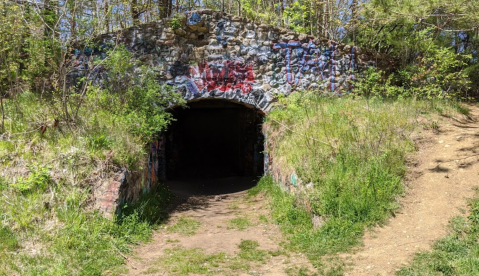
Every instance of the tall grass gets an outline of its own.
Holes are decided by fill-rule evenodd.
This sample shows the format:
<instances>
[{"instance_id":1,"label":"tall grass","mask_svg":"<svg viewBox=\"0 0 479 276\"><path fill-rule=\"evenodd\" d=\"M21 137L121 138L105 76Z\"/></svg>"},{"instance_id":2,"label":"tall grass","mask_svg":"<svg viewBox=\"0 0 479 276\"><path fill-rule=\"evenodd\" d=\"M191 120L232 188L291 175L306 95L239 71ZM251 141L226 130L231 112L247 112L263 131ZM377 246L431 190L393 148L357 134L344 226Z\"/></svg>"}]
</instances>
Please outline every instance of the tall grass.
<instances>
[{"instance_id":1,"label":"tall grass","mask_svg":"<svg viewBox=\"0 0 479 276\"><path fill-rule=\"evenodd\" d=\"M292 248L306 253L312 260L319 261L322 255L345 251L359 244L365 228L381 223L399 207L397 200L405 191L403 180L406 170L406 156L415 149L413 135L417 129L429 127L420 117L435 116L437 108L444 114L452 114L455 108L449 104L399 100L393 101L347 97L341 98L328 98L309 93L296 93L281 101L279 106L268 115L264 126L267 136L270 154L273 158L272 177L264 177L259 185L250 192L255 193L265 189L271 195L273 214L276 220L287 234ZM293 192L287 193L282 191L273 181L278 181ZM300 181L296 184L290 184L291 174L296 175ZM313 216L321 224L319 228L312 223Z\"/></svg>"},{"instance_id":2,"label":"tall grass","mask_svg":"<svg viewBox=\"0 0 479 276\"><path fill-rule=\"evenodd\" d=\"M79 112L79 117L75 122L63 121L56 126L54 122L58 115L56 103L26 92L6 102L6 133L0 137L0 275L103 275L107 270L109 275L118 275L132 244L148 240L156 223L166 216L162 210L168 199L168 192L161 191L153 195L145 195L144 200L123 208L122 216L109 221L90 208L92 199L91 192L95 184L105 180L120 167L140 170L145 152L141 139L131 134L128 125L108 111L87 100Z\"/></svg>"}]
</instances>

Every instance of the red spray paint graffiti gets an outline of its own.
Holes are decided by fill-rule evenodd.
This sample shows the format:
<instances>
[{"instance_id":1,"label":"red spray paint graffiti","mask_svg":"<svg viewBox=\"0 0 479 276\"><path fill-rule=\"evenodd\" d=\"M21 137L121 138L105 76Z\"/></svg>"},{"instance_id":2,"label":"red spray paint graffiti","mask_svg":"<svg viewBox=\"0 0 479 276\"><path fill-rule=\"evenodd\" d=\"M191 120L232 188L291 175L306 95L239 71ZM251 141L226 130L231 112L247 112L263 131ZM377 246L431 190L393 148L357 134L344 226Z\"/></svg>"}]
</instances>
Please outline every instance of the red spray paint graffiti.
<instances>
[{"instance_id":1,"label":"red spray paint graffiti","mask_svg":"<svg viewBox=\"0 0 479 276\"><path fill-rule=\"evenodd\" d=\"M233 90L240 89L244 95L252 90L252 86L255 82L252 64L244 65L241 61L229 60L224 61L202 62L196 66L190 66L189 71L189 78L193 80L199 91L202 91L206 87L208 92L216 89L223 92Z\"/></svg>"}]
</instances>

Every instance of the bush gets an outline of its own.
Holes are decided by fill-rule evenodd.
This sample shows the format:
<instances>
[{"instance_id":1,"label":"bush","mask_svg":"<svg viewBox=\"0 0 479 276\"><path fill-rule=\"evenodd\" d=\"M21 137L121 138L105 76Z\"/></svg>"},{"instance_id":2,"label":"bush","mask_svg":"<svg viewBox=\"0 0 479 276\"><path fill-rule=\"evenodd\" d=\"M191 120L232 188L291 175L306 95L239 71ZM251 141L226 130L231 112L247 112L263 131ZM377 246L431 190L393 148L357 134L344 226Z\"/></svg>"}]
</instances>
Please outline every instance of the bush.
<instances>
[{"instance_id":1,"label":"bush","mask_svg":"<svg viewBox=\"0 0 479 276\"><path fill-rule=\"evenodd\" d=\"M466 67L467 61L473 58L469 55L456 54L452 49L439 46L434 43L430 30L426 29L417 33L415 38L420 45L421 50L415 60L392 74L386 75L384 72L373 67L368 67L360 76L355 84L357 94L368 98L373 97L398 98L413 97L419 99L455 99L459 100L466 99L468 91L471 87L470 74L471 76L471 69Z\"/></svg>"}]
</instances>

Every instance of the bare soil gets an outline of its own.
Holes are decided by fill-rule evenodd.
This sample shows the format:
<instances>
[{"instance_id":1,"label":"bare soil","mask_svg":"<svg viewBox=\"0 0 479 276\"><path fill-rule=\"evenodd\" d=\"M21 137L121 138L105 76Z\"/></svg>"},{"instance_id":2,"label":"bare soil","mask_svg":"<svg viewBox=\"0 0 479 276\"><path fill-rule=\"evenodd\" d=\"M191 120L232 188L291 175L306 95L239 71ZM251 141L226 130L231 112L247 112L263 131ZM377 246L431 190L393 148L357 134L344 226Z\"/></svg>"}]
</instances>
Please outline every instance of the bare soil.
<instances>
[{"instance_id":1,"label":"bare soil","mask_svg":"<svg viewBox=\"0 0 479 276\"><path fill-rule=\"evenodd\" d=\"M446 235L448 222L454 217L460 215L465 215L467 211L467 199L472 198L475 193L474 189L479 185L479 107L470 105L471 112L469 116L456 116L459 118L445 118L437 123L440 128L423 131L421 138L418 142L419 150L410 163L408 178L408 188L405 197L400 200L402 209L383 226L376 227L366 234L363 241L364 246L355 253L340 255L351 265L346 275L393 275L402 266L411 261L414 253L430 249L434 240Z\"/></svg>"},{"instance_id":2,"label":"bare soil","mask_svg":"<svg viewBox=\"0 0 479 276\"><path fill-rule=\"evenodd\" d=\"M270 217L267 202L262 196L248 197L245 189L251 188L256 183L250 178L233 177L214 180L192 181L178 181L168 183L177 197L177 201L172 211L169 221L160 229L154 233L152 241L137 248L127 263L129 272L125 275L170 275L161 266L158 260L165 256L165 249L171 248L200 249L206 254L212 254L223 252L230 256L236 256L240 250L238 246L242 240L253 240L259 243L258 249L268 251L282 251L280 244L284 241L279 227L273 223ZM248 271L241 270L235 271L228 270L222 273L210 273L216 275L287 275L286 270L293 267L298 268L303 267L313 272L313 269L306 257L301 254L288 252L277 256L267 256L264 262L243 261L249 263L250 267ZM187 218L200 222L200 226L194 235L189 236L168 231L181 218ZM246 218L252 224L242 231L231 225L231 220L239 217ZM158 269L158 273L150 273Z\"/></svg>"}]
</instances>

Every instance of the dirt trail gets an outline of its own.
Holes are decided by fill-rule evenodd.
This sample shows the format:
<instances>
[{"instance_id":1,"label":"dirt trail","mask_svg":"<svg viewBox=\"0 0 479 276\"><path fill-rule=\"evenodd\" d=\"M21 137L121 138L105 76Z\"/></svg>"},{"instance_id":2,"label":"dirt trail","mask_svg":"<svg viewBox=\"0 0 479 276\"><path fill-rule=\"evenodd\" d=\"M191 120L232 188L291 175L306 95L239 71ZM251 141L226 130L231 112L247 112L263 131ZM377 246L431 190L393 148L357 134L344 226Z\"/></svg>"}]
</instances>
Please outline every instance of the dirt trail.
<instances>
[{"instance_id":1,"label":"dirt trail","mask_svg":"<svg viewBox=\"0 0 479 276\"><path fill-rule=\"evenodd\" d=\"M231 269L229 261L221 264L206 275L288 275L285 270L293 268L298 269L302 267L313 270L307 259L302 254L290 253L267 254L263 261L254 261L238 258L238 254L240 250L238 246L242 240L253 240L259 243L258 249L267 252L283 252L280 244L283 240L281 232L278 226L274 224L269 216L267 201L261 196L247 198L247 191L235 191L252 187L251 180L237 177L215 180L219 183L206 183L209 181L189 182L180 182L169 183L171 188L184 201L175 207L167 224L154 233L152 241L137 248L127 263L129 272L125 275L185 275L167 270L159 260L168 257L167 249L178 248L191 249L198 248L204 256L223 252L232 260L238 260L242 265L247 264L250 268ZM200 226L194 235L189 236L167 230L176 225L181 218L187 218L199 222ZM250 225L241 230L231 224L231 219L246 218ZM227 188L235 186L233 190ZM297 274L293 271L291 275ZM210 195L200 195L206 193ZM197 275L193 273L189 275Z\"/></svg>"},{"instance_id":2,"label":"dirt trail","mask_svg":"<svg viewBox=\"0 0 479 276\"><path fill-rule=\"evenodd\" d=\"M342 254L346 262L353 262L346 275L394 275L395 271L412 259L414 253L430 249L433 241L445 235L447 230L446 226L452 217L463 214L467 209L467 199L474 196L473 188L479 186L479 107L471 106L470 118L461 115L457 118L445 119L439 122L439 131L424 131L415 160L410 168L407 195L401 200L402 210L383 227L377 227L365 235L364 242L364 247L354 254Z\"/></svg>"}]
</instances>

